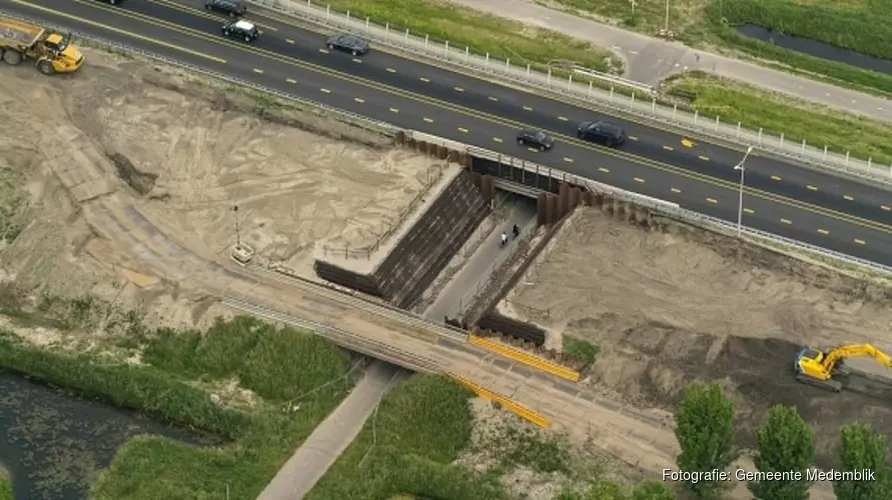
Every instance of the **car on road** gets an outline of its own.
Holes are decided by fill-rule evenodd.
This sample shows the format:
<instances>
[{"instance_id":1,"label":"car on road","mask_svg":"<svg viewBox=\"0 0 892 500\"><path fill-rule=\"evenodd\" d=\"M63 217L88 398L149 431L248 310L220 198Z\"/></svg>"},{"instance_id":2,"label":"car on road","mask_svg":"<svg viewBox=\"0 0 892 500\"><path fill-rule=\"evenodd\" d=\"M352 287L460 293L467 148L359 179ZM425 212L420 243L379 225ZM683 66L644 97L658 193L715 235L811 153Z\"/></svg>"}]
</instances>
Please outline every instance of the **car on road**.
<instances>
[{"instance_id":1,"label":"car on road","mask_svg":"<svg viewBox=\"0 0 892 500\"><path fill-rule=\"evenodd\" d=\"M619 146L625 143L627 137L625 131L620 127L611 123L600 121L584 122L579 124L577 134L578 138L588 141L599 142L611 147Z\"/></svg>"},{"instance_id":2,"label":"car on road","mask_svg":"<svg viewBox=\"0 0 892 500\"><path fill-rule=\"evenodd\" d=\"M224 13L233 18L245 15L247 11L245 0L205 0L205 9L209 11L216 11Z\"/></svg>"},{"instance_id":3,"label":"car on road","mask_svg":"<svg viewBox=\"0 0 892 500\"><path fill-rule=\"evenodd\" d=\"M517 136L517 143L520 145L535 148L541 151L549 150L553 147L555 142L553 137L541 131L535 130L521 130Z\"/></svg>"},{"instance_id":4,"label":"car on road","mask_svg":"<svg viewBox=\"0 0 892 500\"><path fill-rule=\"evenodd\" d=\"M112 5L117 5L121 3L122 3L123 0L98 0Z\"/></svg>"},{"instance_id":5,"label":"car on road","mask_svg":"<svg viewBox=\"0 0 892 500\"><path fill-rule=\"evenodd\" d=\"M225 22L222 27L222 32L224 36L243 39L246 42L253 42L259 35L259 31L253 23L243 19Z\"/></svg>"},{"instance_id":6,"label":"car on road","mask_svg":"<svg viewBox=\"0 0 892 500\"><path fill-rule=\"evenodd\" d=\"M327 45L330 50L336 50L350 53L354 56L365 55L369 49L369 43L356 35L348 34L339 34L331 36L327 40Z\"/></svg>"}]
</instances>

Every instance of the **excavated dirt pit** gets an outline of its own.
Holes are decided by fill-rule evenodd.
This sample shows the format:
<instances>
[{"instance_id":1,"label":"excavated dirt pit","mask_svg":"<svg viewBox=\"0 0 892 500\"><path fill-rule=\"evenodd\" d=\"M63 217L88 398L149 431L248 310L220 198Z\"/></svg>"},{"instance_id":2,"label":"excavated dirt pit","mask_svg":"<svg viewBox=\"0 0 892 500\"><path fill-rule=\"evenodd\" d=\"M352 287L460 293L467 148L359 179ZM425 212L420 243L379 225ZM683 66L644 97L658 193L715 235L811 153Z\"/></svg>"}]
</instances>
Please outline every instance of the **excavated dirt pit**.
<instances>
[{"instance_id":1,"label":"excavated dirt pit","mask_svg":"<svg viewBox=\"0 0 892 500\"><path fill-rule=\"evenodd\" d=\"M96 228L96 220L83 217L98 203L138 213L164 228L166 236L199 254L225 256L236 239L235 205L238 209L241 239L255 248L258 259L280 262L296 269L309 269L308 260L315 244L356 248L371 244L443 169L440 161L398 148L382 131L344 124L315 110L305 110L208 79L140 60L85 49L89 63L75 75L46 78L27 64L0 72L0 102L4 107L4 131L0 141L0 282L15 282L15 288L69 298L93 295L120 304L147 303L178 324L195 324L201 318L212 318L223 311L187 294L188 282L154 274L142 261L132 241L114 241L115 227ZM70 185L91 177L99 179L74 195Z\"/></svg>"},{"instance_id":2,"label":"excavated dirt pit","mask_svg":"<svg viewBox=\"0 0 892 500\"><path fill-rule=\"evenodd\" d=\"M887 288L879 284L869 284L756 247L741 247L739 241L672 223L663 231L641 229L591 207L576 212L498 309L504 314L547 328L551 345L560 346L560 335L567 333L594 342L602 348L584 383L615 399L641 407L675 408L686 385L695 380L721 380L737 403L740 445L747 448L754 443L754 430L774 403L796 405L803 416L816 427L820 466L828 466L835 461L840 425L858 420L872 423L878 432L892 433L892 389L875 383L872 396L850 390L838 394L796 382L793 372L794 353L803 345L827 347L849 342L871 342L888 351L892 345L892 309L888 309ZM849 364L857 368L870 368L860 360ZM861 388L866 386L860 378L851 380Z\"/></svg>"}]
</instances>

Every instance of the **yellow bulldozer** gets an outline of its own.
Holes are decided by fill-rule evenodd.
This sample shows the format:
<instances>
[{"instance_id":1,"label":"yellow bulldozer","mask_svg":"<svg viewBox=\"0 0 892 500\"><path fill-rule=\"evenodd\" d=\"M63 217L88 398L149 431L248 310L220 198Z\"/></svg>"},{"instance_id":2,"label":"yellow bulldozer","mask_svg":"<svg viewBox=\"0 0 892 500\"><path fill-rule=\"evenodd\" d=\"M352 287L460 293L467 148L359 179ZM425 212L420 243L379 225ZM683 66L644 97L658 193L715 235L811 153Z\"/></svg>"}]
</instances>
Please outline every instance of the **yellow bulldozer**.
<instances>
[{"instance_id":1,"label":"yellow bulldozer","mask_svg":"<svg viewBox=\"0 0 892 500\"><path fill-rule=\"evenodd\" d=\"M798 381L839 392L844 388L842 382L837 378L849 376L851 372L844 365L844 358L859 356L870 356L885 367L892 368L892 359L886 354L870 344L850 344L837 347L824 351L809 347L802 349L797 353L795 367Z\"/></svg>"}]
</instances>

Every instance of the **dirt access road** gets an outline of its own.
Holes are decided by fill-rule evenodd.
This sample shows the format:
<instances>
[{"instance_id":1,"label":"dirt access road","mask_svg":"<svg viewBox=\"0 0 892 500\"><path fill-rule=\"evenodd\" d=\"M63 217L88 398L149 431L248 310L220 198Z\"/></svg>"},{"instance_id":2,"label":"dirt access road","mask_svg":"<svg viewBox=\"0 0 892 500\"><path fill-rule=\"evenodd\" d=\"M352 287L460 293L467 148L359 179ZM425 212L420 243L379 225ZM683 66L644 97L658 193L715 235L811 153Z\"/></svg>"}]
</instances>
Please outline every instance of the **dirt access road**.
<instances>
[{"instance_id":1,"label":"dirt access road","mask_svg":"<svg viewBox=\"0 0 892 500\"><path fill-rule=\"evenodd\" d=\"M747 448L754 444L754 430L774 403L794 405L817 430L819 467L830 467L836 460L840 425L855 421L867 421L884 434L892 433L892 394L886 389L871 396L850 392L836 394L796 382L792 371L795 352L803 345L826 347L852 342L871 342L883 349L892 348L892 311L888 307L889 287L854 279L753 246L742 250L737 240L671 223L665 231L643 229L589 207L575 213L500 307L503 313L544 326L549 332L549 343L559 347L561 334L567 333L595 342L602 348L585 383L606 397L633 407L674 410L686 385L693 380L721 380L736 403L740 445Z\"/></svg>"}]
</instances>

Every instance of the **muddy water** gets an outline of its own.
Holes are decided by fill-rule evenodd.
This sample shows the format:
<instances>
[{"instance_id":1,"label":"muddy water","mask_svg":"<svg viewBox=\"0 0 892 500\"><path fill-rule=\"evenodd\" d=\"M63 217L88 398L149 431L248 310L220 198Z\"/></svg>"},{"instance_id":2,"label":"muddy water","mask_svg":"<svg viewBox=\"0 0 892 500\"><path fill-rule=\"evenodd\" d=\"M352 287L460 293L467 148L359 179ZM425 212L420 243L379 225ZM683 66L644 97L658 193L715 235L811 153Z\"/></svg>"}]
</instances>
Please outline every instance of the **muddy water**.
<instances>
[{"instance_id":1,"label":"muddy water","mask_svg":"<svg viewBox=\"0 0 892 500\"><path fill-rule=\"evenodd\" d=\"M134 412L82 399L0 370L0 463L12 477L15 500L76 500L88 498L90 482L100 470L108 466L118 448L133 436L146 433L162 435L198 444L198 439L184 431L166 426Z\"/></svg>"}]
</instances>

